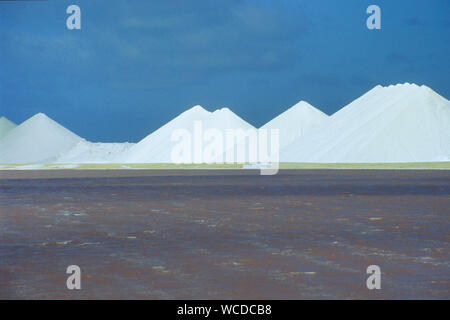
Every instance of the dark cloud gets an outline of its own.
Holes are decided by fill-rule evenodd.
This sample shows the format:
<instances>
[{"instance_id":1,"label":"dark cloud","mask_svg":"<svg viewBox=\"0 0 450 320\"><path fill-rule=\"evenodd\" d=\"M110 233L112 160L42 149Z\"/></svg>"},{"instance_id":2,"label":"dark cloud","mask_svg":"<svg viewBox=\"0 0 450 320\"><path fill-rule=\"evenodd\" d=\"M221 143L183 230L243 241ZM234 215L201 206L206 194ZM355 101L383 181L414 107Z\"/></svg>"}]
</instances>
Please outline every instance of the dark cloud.
<instances>
[{"instance_id":1,"label":"dark cloud","mask_svg":"<svg viewBox=\"0 0 450 320\"><path fill-rule=\"evenodd\" d=\"M135 64L142 64L141 70L151 68L153 73L160 72L159 80L174 71L181 74L196 72L212 74L233 72L274 70L291 67L298 57L298 51L294 44L305 35L307 30L303 15L294 15L276 8L269 7L248 1L229 1L213 6L208 0L200 6L195 2L180 3L181 8L174 8L172 1L160 3L150 3L145 6L131 6L113 30L106 29L100 20L97 24L99 30L96 43L107 44L111 49L109 59L115 60L132 59Z\"/></svg>"}]
</instances>

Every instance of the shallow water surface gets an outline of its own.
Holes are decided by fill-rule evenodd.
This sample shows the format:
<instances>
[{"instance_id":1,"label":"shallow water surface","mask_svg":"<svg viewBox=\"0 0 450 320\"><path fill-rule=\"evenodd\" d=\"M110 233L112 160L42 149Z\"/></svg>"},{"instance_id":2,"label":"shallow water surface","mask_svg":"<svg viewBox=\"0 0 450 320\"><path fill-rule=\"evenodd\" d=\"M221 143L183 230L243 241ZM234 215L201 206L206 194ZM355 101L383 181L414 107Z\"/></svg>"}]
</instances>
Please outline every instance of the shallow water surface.
<instances>
[{"instance_id":1,"label":"shallow water surface","mask_svg":"<svg viewBox=\"0 0 450 320\"><path fill-rule=\"evenodd\" d=\"M285 170L274 176L259 176L257 170L198 170L172 171L108 170L90 171L62 170L58 171L0 171L0 298L49 299L108 298L141 299L235 299L376 298L450 298L449 228L450 224L450 171L414 170ZM81 267L82 290L66 289L66 267L74 264ZM366 286L366 267L374 264L381 267L381 290L368 290Z\"/></svg>"}]
</instances>

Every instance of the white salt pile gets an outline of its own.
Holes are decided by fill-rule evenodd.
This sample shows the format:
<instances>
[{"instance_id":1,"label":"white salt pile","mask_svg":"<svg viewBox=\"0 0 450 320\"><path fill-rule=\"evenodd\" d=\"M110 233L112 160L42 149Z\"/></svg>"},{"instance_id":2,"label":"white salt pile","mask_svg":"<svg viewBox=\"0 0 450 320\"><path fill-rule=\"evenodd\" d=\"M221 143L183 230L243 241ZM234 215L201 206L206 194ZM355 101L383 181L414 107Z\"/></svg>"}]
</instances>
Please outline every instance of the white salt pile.
<instances>
[{"instance_id":1,"label":"white salt pile","mask_svg":"<svg viewBox=\"0 0 450 320\"><path fill-rule=\"evenodd\" d=\"M38 113L10 131L0 140L0 163L33 163L40 162L51 163L55 161L58 156L72 148L77 143L82 139L78 136L51 119L44 114Z\"/></svg>"},{"instance_id":2,"label":"white salt pile","mask_svg":"<svg viewBox=\"0 0 450 320\"><path fill-rule=\"evenodd\" d=\"M279 129L280 161L285 162L350 163L381 163L450 161L450 102L426 86L406 83L385 87L377 86L329 117L303 100L273 119L257 130L226 107L210 113L199 105L184 112L137 143L94 143L86 141L41 113L34 116L17 126L5 118L0 118L0 163L136 163L173 163L177 148L185 142L183 137L189 137L185 148L192 157L181 163L230 162L250 162L249 154L259 153L261 141L252 140L248 133L252 132L257 134L268 131L266 146L272 142L268 139L271 129ZM229 141L227 134L229 130L243 134L233 136ZM236 157L243 148L244 158ZM221 148L210 148L213 142ZM231 149L232 159L228 157ZM205 155L209 157L206 162Z\"/></svg>"},{"instance_id":3,"label":"white salt pile","mask_svg":"<svg viewBox=\"0 0 450 320\"><path fill-rule=\"evenodd\" d=\"M269 130L274 129L279 129L279 146L282 148L299 138L312 129L324 124L329 118L326 114L304 101L299 102L262 126L261 129L265 129Z\"/></svg>"},{"instance_id":4,"label":"white salt pile","mask_svg":"<svg viewBox=\"0 0 450 320\"><path fill-rule=\"evenodd\" d=\"M174 132L181 130L186 130L192 138L192 142L190 146L191 154L194 155L194 140L198 136L195 127L195 123L201 123L201 135L200 139L204 141L203 133L211 129L215 129L224 132L229 129L240 129L245 130L252 129L256 130L253 126L246 122L235 114L229 108L223 108L210 113L201 106L195 106L190 109L182 113L172 120L143 139L138 143L130 148L124 155L116 160L125 163L172 163L172 152L174 148L178 143L173 137ZM188 162L195 162L193 156ZM218 155L219 159L223 155Z\"/></svg>"},{"instance_id":5,"label":"white salt pile","mask_svg":"<svg viewBox=\"0 0 450 320\"><path fill-rule=\"evenodd\" d=\"M16 124L5 117L0 117L0 139L17 126Z\"/></svg>"},{"instance_id":6,"label":"white salt pile","mask_svg":"<svg viewBox=\"0 0 450 320\"><path fill-rule=\"evenodd\" d=\"M306 134L284 148L281 153L281 160L291 162L351 163L412 162L449 161L450 155L450 102L426 86L405 83L386 87L378 86L368 92L331 116L329 122L321 127Z\"/></svg>"}]
</instances>

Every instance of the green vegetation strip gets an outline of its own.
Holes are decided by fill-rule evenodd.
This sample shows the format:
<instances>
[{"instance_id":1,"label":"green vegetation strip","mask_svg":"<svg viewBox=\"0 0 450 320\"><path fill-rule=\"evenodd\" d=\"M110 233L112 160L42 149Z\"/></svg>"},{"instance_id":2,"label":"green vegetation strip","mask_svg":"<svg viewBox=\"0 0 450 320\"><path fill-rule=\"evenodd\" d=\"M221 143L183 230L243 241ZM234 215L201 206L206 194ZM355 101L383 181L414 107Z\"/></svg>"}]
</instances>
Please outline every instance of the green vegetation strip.
<instances>
[{"instance_id":1,"label":"green vegetation strip","mask_svg":"<svg viewBox=\"0 0 450 320\"><path fill-rule=\"evenodd\" d=\"M150 164L140 163L138 164L81 164L73 169L238 169L242 168L242 164Z\"/></svg>"},{"instance_id":2,"label":"green vegetation strip","mask_svg":"<svg viewBox=\"0 0 450 320\"><path fill-rule=\"evenodd\" d=\"M143 169L231 169L239 169L243 168L243 164L150 164L140 163L138 164L0 164L0 170L22 169L39 170L64 169L71 170L108 169L112 170ZM428 162L406 163L292 163L284 162L279 165L279 169L450 169L450 162Z\"/></svg>"},{"instance_id":3,"label":"green vegetation strip","mask_svg":"<svg viewBox=\"0 0 450 320\"><path fill-rule=\"evenodd\" d=\"M280 163L280 169L450 169L450 162L412 162L410 163Z\"/></svg>"}]
</instances>

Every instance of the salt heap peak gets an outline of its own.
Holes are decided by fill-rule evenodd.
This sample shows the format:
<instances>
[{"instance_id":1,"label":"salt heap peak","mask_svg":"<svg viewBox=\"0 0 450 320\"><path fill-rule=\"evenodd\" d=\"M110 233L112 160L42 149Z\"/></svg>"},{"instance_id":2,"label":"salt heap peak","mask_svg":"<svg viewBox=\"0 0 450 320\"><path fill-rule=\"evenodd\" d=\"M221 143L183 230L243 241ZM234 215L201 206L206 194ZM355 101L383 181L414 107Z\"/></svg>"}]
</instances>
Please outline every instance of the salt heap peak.
<instances>
[{"instance_id":1,"label":"salt heap peak","mask_svg":"<svg viewBox=\"0 0 450 320\"><path fill-rule=\"evenodd\" d=\"M8 133L17 126L16 124L5 117L0 117L0 138L4 137Z\"/></svg>"},{"instance_id":2,"label":"salt heap peak","mask_svg":"<svg viewBox=\"0 0 450 320\"><path fill-rule=\"evenodd\" d=\"M0 163L48 163L53 161L62 153L67 151L83 139L62 126L42 113L38 113L27 120L9 132L4 138L0 140Z\"/></svg>"},{"instance_id":3,"label":"salt heap peak","mask_svg":"<svg viewBox=\"0 0 450 320\"><path fill-rule=\"evenodd\" d=\"M222 108L218 109L217 108L214 112L213 110L213 113L223 113L232 112L229 108L225 107Z\"/></svg>"},{"instance_id":4,"label":"salt heap peak","mask_svg":"<svg viewBox=\"0 0 450 320\"><path fill-rule=\"evenodd\" d=\"M253 127L235 114L229 108L222 108L211 113L200 106L196 106L184 112L160 128L150 134L128 150L123 156L117 158L117 162L128 163L172 163L172 149L178 143L172 140L173 133L180 129L187 130L193 137L194 133L194 126L197 121L201 123L202 130L215 129L221 130L232 129L236 129L240 128L246 130Z\"/></svg>"},{"instance_id":5,"label":"salt heap peak","mask_svg":"<svg viewBox=\"0 0 450 320\"><path fill-rule=\"evenodd\" d=\"M261 127L261 129L267 129L265 130L275 129L279 129L279 146L281 148L291 143L312 129L321 125L330 118L326 114L305 101L300 101Z\"/></svg>"},{"instance_id":6,"label":"salt heap peak","mask_svg":"<svg viewBox=\"0 0 450 320\"><path fill-rule=\"evenodd\" d=\"M180 114L181 116L181 114L198 113L202 113L209 112L200 105L196 105L191 108L187 110Z\"/></svg>"},{"instance_id":7,"label":"salt heap peak","mask_svg":"<svg viewBox=\"0 0 450 320\"><path fill-rule=\"evenodd\" d=\"M331 116L328 124L323 126L312 134L307 134L284 148L282 152L282 161L305 162L356 163L441 161L450 158L450 102L427 87L406 83L382 87L378 86L368 92Z\"/></svg>"},{"instance_id":8,"label":"salt heap peak","mask_svg":"<svg viewBox=\"0 0 450 320\"><path fill-rule=\"evenodd\" d=\"M246 130L255 128L247 122L241 118L235 113L227 107L225 107L216 110L210 114L210 119L211 123L209 123L209 128L217 128L222 130L231 129L244 129Z\"/></svg>"}]
</instances>

